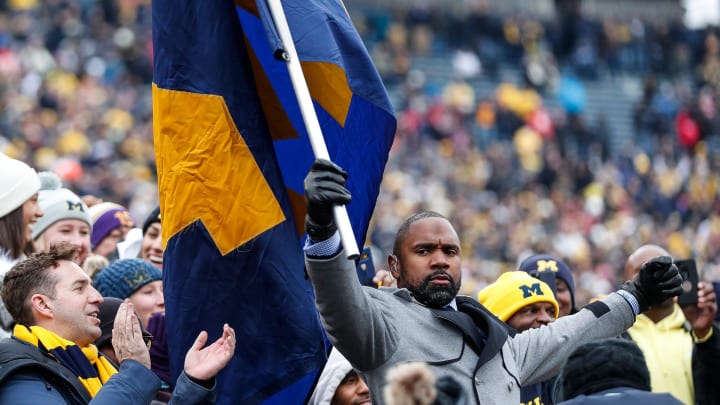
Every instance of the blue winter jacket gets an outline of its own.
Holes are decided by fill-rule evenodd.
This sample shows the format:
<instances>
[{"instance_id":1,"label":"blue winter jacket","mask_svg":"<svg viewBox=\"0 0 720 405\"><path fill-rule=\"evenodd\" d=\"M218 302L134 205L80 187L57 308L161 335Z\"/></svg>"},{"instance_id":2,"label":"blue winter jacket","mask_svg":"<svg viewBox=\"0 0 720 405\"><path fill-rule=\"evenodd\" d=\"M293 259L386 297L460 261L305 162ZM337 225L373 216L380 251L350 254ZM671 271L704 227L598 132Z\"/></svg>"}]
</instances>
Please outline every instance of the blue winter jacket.
<instances>
[{"instance_id":1,"label":"blue winter jacket","mask_svg":"<svg viewBox=\"0 0 720 405\"><path fill-rule=\"evenodd\" d=\"M90 398L89 393L71 371L43 353L36 347L13 338L7 338L0 341L0 404L27 405L41 404L46 405L97 405L150 404L161 384L160 379L149 369L140 363L132 360L123 361L118 372L109 379L94 398ZM214 403L215 389L208 390L190 381L184 373L179 377L170 405L184 405Z\"/></svg>"}]
</instances>

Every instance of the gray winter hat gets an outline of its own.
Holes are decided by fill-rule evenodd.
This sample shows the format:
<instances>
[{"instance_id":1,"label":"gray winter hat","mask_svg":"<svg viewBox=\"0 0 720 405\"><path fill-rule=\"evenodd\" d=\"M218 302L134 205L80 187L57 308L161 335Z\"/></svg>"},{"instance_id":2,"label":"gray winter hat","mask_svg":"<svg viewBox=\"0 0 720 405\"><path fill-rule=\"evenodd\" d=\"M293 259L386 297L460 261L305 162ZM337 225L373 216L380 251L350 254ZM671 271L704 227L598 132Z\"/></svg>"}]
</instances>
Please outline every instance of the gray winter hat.
<instances>
[{"instance_id":1,"label":"gray winter hat","mask_svg":"<svg viewBox=\"0 0 720 405\"><path fill-rule=\"evenodd\" d=\"M41 172L39 174L41 185L39 193L39 204L44 214L37 222L31 225L33 239L37 239L46 229L59 220L68 219L78 219L90 225L89 207L73 192L63 187L60 179L55 173L49 172Z\"/></svg>"}]
</instances>

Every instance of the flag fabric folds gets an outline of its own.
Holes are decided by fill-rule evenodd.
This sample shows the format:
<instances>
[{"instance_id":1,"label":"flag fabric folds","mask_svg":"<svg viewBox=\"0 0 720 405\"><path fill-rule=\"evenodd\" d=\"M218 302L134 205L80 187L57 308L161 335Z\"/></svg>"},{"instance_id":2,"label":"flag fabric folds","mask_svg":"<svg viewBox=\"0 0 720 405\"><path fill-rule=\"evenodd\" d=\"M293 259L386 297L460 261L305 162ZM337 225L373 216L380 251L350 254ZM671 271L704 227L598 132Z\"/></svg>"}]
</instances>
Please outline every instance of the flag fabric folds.
<instances>
[{"instance_id":1,"label":"flag fabric folds","mask_svg":"<svg viewBox=\"0 0 720 405\"><path fill-rule=\"evenodd\" d=\"M347 209L361 251L370 218L375 204L388 154L395 132L396 122L385 88L361 40L340 0L286 0L282 2L295 45L331 158L349 172L348 187L354 197ZM303 180L314 158L285 63L277 59L277 41L268 32L270 13L264 1L236 0L236 10L249 46L248 51L263 108L273 119L268 120L283 178L296 215L297 227L301 230L304 217Z\"/></svg>"},{"instance_id":2,"label":"flag fabric folds","mask_svg":"<svg viewBox=\"0 0 720 405\"><path fill-rule=\"evenodd\" d=\"M279 403L302 404L325 360L325 346L311 286L305 275L301 245L304 208L302 180L314 160L284 61L276 59L278 48L265 1L232 1L154 0L152 4L154 57L153 122L164 240L166 244L163 275L171 368L174 378L182 371L185 353L199 332L206 329L215 340L226 322L236 329L238 344L234 358L218 377L218 404ZM283 4L331 158L347 170L353 199L347 208L358 243L363 244L395 129L395 119L384 88L340 0L286 0Z\"/></svg>"}]
</instances>

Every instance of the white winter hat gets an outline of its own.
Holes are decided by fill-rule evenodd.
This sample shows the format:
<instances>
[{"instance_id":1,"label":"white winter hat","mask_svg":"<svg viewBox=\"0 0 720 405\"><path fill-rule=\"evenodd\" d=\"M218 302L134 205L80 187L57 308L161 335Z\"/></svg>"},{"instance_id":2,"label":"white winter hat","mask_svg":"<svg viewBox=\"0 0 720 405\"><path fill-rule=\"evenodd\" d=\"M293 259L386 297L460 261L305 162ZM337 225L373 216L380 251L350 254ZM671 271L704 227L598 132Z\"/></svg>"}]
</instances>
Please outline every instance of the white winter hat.
<instances>
[{"instance_id":1,"label":"white winter hat","mask_svg":"<svg viewBox=\"0 0 720 405\"><path fill-rule=\"evenodd\" d=\"M37 172L32 168L23 162L9 157L7 155L0 153L0 218L5 216L22 205L40 190L40 181Z\"/></svg>"},{"instance_id":2,"label":"white winter hat","mask_svg":"<svg viewBox=\"0 0 720 405\"><path fill-rule=\"evenodd\" d=\"M59 220L68 219L78 219L90 225L89 207L74 193L66 188L62 188L62 183L59 177L55 173L49 172L41 172L39 174L41 185L38 202L44 214L36 223L31 225L33 239L37 239L47 228Z\"/></svg>"}]
</instances>

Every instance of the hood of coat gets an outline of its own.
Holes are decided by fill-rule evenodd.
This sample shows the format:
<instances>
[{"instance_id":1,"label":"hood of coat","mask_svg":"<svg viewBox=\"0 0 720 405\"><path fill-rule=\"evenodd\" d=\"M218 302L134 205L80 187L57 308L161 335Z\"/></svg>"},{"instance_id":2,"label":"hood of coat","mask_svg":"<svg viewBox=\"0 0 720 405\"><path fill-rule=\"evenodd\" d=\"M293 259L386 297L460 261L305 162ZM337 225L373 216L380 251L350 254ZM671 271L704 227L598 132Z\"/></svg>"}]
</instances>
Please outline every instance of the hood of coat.
<instances>
[{"instance_id":1,"label":"hood of coat","mask_svg":"<svg viewBox=\"0 0 720 405\"><path fill-rule=\"evenodd\" d=\"M327 405L331 402L338 387L343 380L353 368L340 352L333 348L329 356L325 366L320 376L317 385L307 405Z\"/></svg>"}]
</instances>

